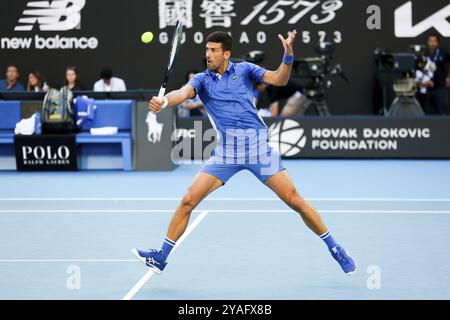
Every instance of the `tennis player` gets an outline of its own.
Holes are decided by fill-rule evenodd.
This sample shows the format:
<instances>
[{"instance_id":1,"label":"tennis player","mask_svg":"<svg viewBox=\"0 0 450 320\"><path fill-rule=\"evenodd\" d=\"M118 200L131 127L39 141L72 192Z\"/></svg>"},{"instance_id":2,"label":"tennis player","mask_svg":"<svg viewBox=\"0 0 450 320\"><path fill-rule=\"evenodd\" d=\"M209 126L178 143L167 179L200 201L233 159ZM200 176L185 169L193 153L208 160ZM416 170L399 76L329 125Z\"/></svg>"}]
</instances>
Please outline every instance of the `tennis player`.
<instances>
[{"instance_id":1,"label":"tennis player","mask_svg":"<svg viewBox=\"0 0 450 320\"><path fill-rule=\"evenodd\" d=\"M188 99L192 99L198 95L204 105L210 120L217 133L217 147L213 150L211 158L206 162L189 187L173 216L161 249L157 250L153 249L145 250L131 249L137 259L158 273L162 272L166 266L169 254L187 228L191 213L202 200L211 193L225 184L233 175L242 170L249 170L291 208L299 213L305 224L325 242L331 254L346 274L350 274L356 271L356 264L341 245L336 242L317 211L308 201L301 197L282 164L280 154L268 145L268 129L253 103L253 91L254 83L264 83L277 86L285 86L289 80L294 60L293 44L298 33L294 29L286 39L282 35L278 35L285 51L282 63L276 71L270 71L249 62L235 63L231 62L233 38L226 32L214 32L206 38L206 52L207 70L196 75L181 89L170 92L162 99L152 98L149 105L150 111L157 112L166 107L179 105Z\"/></svg>"}]
</instances>

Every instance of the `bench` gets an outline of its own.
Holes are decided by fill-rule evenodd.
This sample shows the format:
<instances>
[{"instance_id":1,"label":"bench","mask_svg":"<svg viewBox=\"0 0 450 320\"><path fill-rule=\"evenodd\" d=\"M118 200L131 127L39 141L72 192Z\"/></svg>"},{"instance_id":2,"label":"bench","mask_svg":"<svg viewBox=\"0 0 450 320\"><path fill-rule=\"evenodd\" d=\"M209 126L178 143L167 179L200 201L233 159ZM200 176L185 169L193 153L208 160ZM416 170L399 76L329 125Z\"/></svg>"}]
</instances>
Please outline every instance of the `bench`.
<instances>
[{"instance_id":1,"label":"bench","mask_svg":"<svg viewBox=\"0 0 450 320\"><path fill-rule=\"evenodd\" d=\"M133 146L132 133L132 116L134 101L130 100L96 100L95 103L97 107L95 111L95 119L91 121L86 121L81 128L81 132L76 135L76 141L78 145L89 144L120 144L121 148L123 163L123 169L126 171L132 171L132 150ZM90 128L99 128L101 127L118 127L119 131L118 134L113 135L95 136L90 134Z\"/></svg>"},{"instance_id":2,"label":"bench","mask_svg":"<svg viewBox=\"0 0 450 320\"><path fill-rule=\"evenodd\" d=\"M96 150L104 151L106 150L99 150L108 145L119 145L121 153L123 170L131 171L133 166L132 161L132 150L133 146L132 131L132 117L134 101L130 100L96 100L97 108L95 112L95 119L92 121L87 121L76 136L76 141L82 150L85 145L96 146ZM5 169L15 169L15 160L14 141L14 130L16 125L21 119L21 101L0 101L0 168ZM97 136L90 135L90 129L100 127L118 127L119 131L117 135ZM82 162L85 157L81 156ZM108 155L107 159L111 158Z\"/></svg>"}]
</instances>

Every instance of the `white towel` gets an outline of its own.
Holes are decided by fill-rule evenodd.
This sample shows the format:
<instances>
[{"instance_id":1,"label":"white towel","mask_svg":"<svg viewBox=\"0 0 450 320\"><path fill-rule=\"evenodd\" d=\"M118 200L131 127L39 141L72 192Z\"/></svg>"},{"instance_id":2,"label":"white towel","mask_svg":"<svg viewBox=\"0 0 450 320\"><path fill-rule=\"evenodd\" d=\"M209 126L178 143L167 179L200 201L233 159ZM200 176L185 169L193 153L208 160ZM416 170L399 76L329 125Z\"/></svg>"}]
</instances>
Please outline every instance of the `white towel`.
<instances>
[{"instance_id":1,"label":"white towel","mask_svg":"<svg viewBox=\"0 0 450 320\"><path fill-rule=\"evenodd\" d=\"M18 135L33 135L35 131L35 126L36 116L34 113L30 118L26 119L22 119L21 121L16 124L15 130L15 134Z\"/></svg>"},{"instance_id":2,"label":"white towel","mask_svg":"<svg viewBox=\"0 0 450 320\"><path fill-rule=\"evenodd\" d=\"M118 127L104 127L100 128L92 128L90 129L90 133L93 135L114 135L118 133Z\"/></svg>"}]
</instances>

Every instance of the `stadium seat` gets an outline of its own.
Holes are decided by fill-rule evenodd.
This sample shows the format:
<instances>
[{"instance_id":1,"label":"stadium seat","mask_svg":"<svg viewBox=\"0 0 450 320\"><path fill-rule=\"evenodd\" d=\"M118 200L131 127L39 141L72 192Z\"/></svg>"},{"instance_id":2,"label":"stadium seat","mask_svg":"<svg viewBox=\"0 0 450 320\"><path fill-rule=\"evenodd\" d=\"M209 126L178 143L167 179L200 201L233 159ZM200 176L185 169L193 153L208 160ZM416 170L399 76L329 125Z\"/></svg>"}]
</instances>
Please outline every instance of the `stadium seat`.
<instances>
[{"instance_id":1,"label":"stadium seat","mask_svg":"<svg viewBox=\"0 0 450 320\"><path fill-rule=\"evenodd\" d=\"M132 114L134 101L130 100L96 100L96 104L97 108L95 112L95 119L92 121L87 121L81 128L82 131L76 135L76 140L77 144L106 144L117 143L121 144L123 161L123 169L126 171L132 171L132 150L133 146L132 139ZM100 136L90 134L90 128L100 128L102 127L117 127L119 131L117 134Z\"/></svg>"},{"instance_id":2,"label":"stadium seat","mask_svg":"<svg viewBox=\"0 0 450 320\"><path fill-rule=\"evenodd\" d=\"M20 121L21 103L18 101L0 101L0 144L14 144L14 131L16 124Z\"/></svg>"}]
</instances>

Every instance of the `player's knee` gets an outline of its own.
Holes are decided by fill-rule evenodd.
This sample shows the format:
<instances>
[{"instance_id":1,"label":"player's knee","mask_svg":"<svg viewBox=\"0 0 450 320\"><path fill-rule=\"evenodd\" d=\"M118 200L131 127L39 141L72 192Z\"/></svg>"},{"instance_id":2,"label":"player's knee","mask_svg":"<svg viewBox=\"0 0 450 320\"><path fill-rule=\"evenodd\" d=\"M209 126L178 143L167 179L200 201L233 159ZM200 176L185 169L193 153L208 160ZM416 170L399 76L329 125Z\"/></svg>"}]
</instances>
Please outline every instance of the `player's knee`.
<instances>
[{"instance_id":1,"label":"player's knee","mask_svg":"<svg viewBox=\"0 0 450 320\"><path fill-rule=\"evenodd\" d=\"M301 196L297 195L296 201L295 199L297 209L301 212L305 212L306 211L308 206L308 202L303 198Z\"/></svg>"},{"instance_id":2,"label":"player's knee","mask_svg":"<svg viewBox=\"0 0 450 320\"><path fill-rule=\"evenodd\" d=\"M306 202L298 193L294 188L293 190L289 191L287 195L286 196L286 202L288 206L295 210L302 210L306 204Z\"/></svg>"},{"instance_id":3,"label":"player's knee","mask_svg":"<svg viewBox=\"0 0 450 320\"><path fill-rule=\"evenodd\" d=\"M196 206L197 202L195 198L192 193L188 192L189 193L186 193L182 199L181 204L181 206L187 209L187 210L191 210Z\"/></svg>"}]
</instances>

